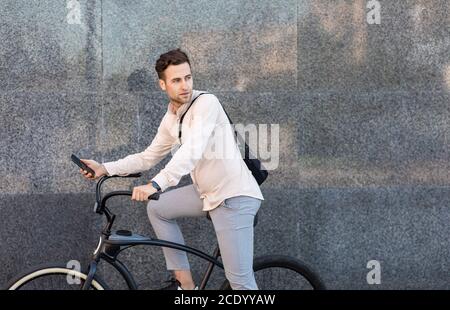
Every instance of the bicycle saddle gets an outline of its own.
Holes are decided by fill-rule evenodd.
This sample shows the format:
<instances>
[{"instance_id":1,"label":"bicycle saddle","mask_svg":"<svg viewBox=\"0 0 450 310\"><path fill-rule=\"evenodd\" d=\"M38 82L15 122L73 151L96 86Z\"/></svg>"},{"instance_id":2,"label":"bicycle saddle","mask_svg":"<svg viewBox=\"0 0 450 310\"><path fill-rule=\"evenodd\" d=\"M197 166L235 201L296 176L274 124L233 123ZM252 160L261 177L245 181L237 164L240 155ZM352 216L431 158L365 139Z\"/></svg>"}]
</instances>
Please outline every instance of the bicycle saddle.
<instances>
[{"instance_id":1,"label":"bicycle saddle","mask_svg":"<svg viewBox=\"0 0 450 310\"><path fill-rule=\"evenodd\" d=\"M131 231L125 230L119 230L117 231L113 231L111 235L109 236L108 240L113 242L116 241L145 241L150 239L148 237L133 233Z\"/></svg>"}]
</instances>

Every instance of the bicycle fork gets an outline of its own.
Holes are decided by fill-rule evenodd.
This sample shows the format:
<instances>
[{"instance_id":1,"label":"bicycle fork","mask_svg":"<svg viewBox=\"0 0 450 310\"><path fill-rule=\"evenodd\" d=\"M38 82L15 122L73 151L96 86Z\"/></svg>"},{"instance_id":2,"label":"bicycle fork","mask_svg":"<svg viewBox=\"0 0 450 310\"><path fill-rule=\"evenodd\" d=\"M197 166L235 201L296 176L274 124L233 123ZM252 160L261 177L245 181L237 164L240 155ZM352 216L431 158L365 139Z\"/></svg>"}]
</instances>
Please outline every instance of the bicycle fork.
<instances>
[{"instance_id":1,"label":"bicycle fork","mask_svg":"<svg viewBox=\"0 0 450 310\"><path fill-rule=\"evenodd\" d=\"M99 241L98 245L93 254L92 260L89 265L87 277L82 287L81 286L81 290L89 290L90 287L94 277L97 270L97 266L100 260L100 255L101 251L98 251L103 247L104 243L104 237L102 236Z\"/></svg>"},{"instance_id":2,"label":"bicycle fork","mask_svg":"<svg viewBox=\"0 0 450 310\"><path fill-rule=\"evenodd\" d=\"M82 290L89 290L90 287L93 279L96 272L97 264L97 260L96 262L95 260L91 262L89 266L89 272L85 281L81 289Z\"/></svg>"}]
</instances>

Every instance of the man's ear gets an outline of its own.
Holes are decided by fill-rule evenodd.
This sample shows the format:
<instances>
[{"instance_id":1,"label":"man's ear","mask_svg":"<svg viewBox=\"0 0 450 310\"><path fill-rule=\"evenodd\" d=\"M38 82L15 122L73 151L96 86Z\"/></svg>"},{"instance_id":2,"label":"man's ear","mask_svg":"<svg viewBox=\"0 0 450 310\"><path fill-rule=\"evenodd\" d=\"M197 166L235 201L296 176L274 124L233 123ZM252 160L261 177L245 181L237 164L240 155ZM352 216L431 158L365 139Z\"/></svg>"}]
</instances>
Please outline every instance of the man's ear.
<instances>
[{"instance_id":1,"label":"man's ear","mask_svg":"<svg viewBox=\"0 0 450 310\"><path fill-rule=\"evenodd\" d=\"M160 88L164 91L166 91L166 87L165 82L163 79L159 79L159 84Z\"/></svg>"}]
</instances>

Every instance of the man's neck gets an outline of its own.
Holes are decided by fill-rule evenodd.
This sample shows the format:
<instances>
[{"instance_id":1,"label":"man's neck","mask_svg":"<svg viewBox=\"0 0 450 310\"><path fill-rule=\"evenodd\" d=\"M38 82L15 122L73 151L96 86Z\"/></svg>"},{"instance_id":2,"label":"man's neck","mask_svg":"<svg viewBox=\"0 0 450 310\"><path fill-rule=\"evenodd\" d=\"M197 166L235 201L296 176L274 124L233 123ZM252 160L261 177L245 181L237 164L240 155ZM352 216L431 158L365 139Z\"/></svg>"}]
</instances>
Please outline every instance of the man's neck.
<instances>
[{"instance_id":1,"label":"man's neck","mask_svg":"<svg viewBox=\"0 0 450 310\"><path fill-rule=\"evenodd\" d=\"M176 102L171 100L170 102L171 110L172 110L175 115L176 113L180 107L181 107L186 104L189 104L192 100L195 91L192 91L191 97L189 102L183 103Z\"/></svg>"},{"instance_id":2,"label":"man's neck","mask_svg":"<svg viewBox=\"0 0 450 310\"><path fill-rule=\"evenodd\" d=\"M182 106L182 104L174 102L171 102L172 109L174 113L176 113L178 109Z\"/></svg>"}]
</instances>

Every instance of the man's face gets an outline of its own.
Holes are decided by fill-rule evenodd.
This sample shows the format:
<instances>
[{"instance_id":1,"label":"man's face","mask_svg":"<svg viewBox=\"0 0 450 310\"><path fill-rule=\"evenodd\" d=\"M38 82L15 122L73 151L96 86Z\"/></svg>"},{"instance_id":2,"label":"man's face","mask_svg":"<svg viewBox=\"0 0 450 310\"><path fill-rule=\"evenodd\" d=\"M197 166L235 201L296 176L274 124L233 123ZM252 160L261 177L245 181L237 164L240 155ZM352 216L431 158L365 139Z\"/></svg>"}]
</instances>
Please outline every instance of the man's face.
<instances>
[{"instance_id":1,"label":"man's face","mask_svg":"<svg viewBox=\"0 0 450 310\"><path fill-rule=\"evenodd\" d=\"M181 105L190 102L192 94L193 83L191 71L189 64L187 62L179 65L169 65L164 72L165 79L160 79L159 81L161 89L165 91L171 101L177 105Z\"/></svg>"}]
</instances>

